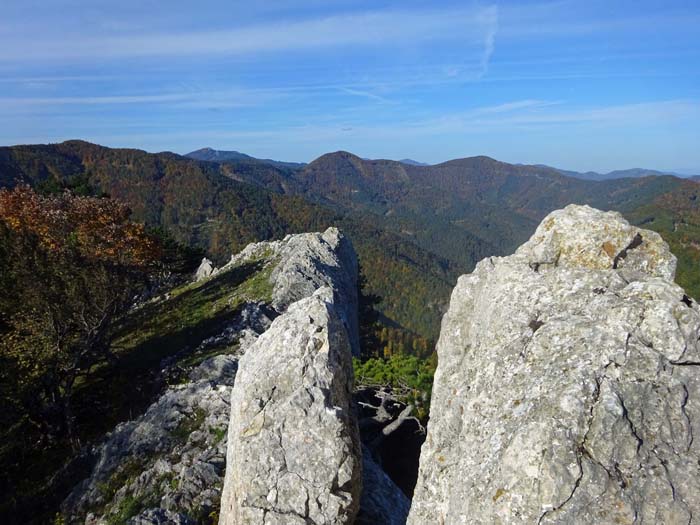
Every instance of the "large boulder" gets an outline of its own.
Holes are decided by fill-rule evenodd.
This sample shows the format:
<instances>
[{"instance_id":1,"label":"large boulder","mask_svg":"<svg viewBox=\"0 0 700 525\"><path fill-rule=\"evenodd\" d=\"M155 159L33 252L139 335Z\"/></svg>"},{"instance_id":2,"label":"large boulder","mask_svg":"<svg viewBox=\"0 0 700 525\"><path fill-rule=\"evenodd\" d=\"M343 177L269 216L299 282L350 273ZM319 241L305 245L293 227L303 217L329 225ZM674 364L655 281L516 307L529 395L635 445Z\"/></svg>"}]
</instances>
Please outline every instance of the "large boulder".
<instances>
[{"instance_id":1,"label":"large boulder","mask_svg":"<svg viewBox=\"0 0 700 525\"><path fill-rule=\"evenodd\" d=\"M350 341L347 329L336 309L333 289L325 287L291 305L247 351L241 359L232 397L226 472L219 524L224 525L267 524L352 524L358 510L361 487L361 454L357 421L352 401L353 378Z\"/></svg>"},{"instance_id":2,"label":"large boulder","mask_svg":"<svg viewBox=\"0 0 700 525\"><path fill-rule=\"evenodd\" d=\"M657 234L630 226L620 215L573 205L547 216L531 239L512 256L482 260L471 275L462 276L452 294L449 310L443 319L427 439L421 452L419 477L408 521L412 525L478 523L689 523L700 511L700 307L672 282L676 260Z\"/></svg>"}]
</instances>

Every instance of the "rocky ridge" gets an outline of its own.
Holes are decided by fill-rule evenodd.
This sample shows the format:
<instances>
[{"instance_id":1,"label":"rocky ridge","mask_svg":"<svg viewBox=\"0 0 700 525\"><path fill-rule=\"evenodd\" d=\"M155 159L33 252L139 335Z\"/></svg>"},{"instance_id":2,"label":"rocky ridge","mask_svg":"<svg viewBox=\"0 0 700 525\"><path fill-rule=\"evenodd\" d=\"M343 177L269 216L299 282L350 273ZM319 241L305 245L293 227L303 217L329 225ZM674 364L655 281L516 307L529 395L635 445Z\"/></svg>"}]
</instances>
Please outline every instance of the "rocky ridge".
<instances>
[{"instance_id":1,"label":"rocky ridge","mask_svg":"<svg viewBox=\"0 0 700 525\"><path fill-rule=\"evenodd\" d=\"M408 522L414 525L429 523L690 523L700 510L700 307L672 282L676 260L658 234L630 226L619 214L571 205L546 217L530 240L511 256L484 258L471 274L460 277L442 325L427 440L422 449L418 481Z\"/></svg>"},{"instance_id":2,"label":"rocky ridge","mask_svg":"<svg viewBox=\"0 0 700 525\"><path fill-rule=\"evenodd\" d=\"M290 322L287 313L308 318L306 307L329 328L334 360L325 372L341 372L342 383L332 383L338 390L347 390L353 383L349 352L357 346L356 256L349 242L337 229L332 228L323 233L291 235L282 240L252 244L219 270L204 260L205 270L196 273L195 280L206 285L242 265L258 264L260 274L268 277L271 293L265 302L249 302L228 321L219 335L205 339L195 351L223 351L189 370L181 383L169 386L142 416L119 425L92 451L95 461L90 476L77 486L63 504L61 514L64 522L94 524L129 523L133 525L214 523L217 519L225 470L231 392L239 366L239 359L255 347L259 334L266 333L275 317L277 325ZM375 496L363 495L363 516L385 515L390 512L376 505L400 503L403 515L407 514L408 500L369 457L364 457L365 471ZM362 460L350 408L345 406L350 439L348 443L354 462L346 462L350 478L342 486L350 495L349 515L357 511L362 484L359 478ZM162 363L164 376L178 367L177 355ZM322 380L325 368L318 362L318 377L309 377L310 382ZM311 384L311 388L323 399L325 388ZM278 411L279 420L295 420ZM275 335L273 331L264 340L274 343ZM171 297L167 294L162 305L167 309ZM322 402L319 406L326 412L333 410ZM309 333L316 341L320 334L313 330ZM329 318L323 320L324 310Z\"/></svg>"}]
</instances>

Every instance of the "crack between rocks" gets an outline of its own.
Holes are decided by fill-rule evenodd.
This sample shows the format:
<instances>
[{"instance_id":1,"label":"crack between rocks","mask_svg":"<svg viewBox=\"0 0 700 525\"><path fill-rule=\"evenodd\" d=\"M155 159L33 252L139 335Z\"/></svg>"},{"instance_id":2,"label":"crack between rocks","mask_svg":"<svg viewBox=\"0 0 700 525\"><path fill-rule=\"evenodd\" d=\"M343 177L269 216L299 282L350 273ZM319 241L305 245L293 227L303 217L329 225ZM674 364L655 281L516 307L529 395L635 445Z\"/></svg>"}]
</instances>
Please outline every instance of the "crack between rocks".
<instances>
[{"instance_id":1,"label":"crack between rocks","mask_svg":"<svg viewBox=\"0 0 700 525\"><path fill-rule=\"evenodd\" d=\"M594 415L594 411L600 399L601 391L601 383L605 378L605 374L601 378L595 377L595 386L593 394L593 398L589 412L586 431L580 443L578 444L576 452L576 460L579 472L571 491L567 497L559 504L541 514L538 520L538 525L542 523L545 518L549 515L560 511L568 502L572 500L576 492L579 487L584 475L583 462L583 456L585 455L590 458L590 453L586 450L585 445L592 426ZM604 368L606 369L612 362L611 360Z\"/></svg>"},{"instance_id":2,"label":"crack between rocks","mask_svg":"<svg viewBox=\"0 0 700 525\"><path fill-rule=\"evenodd\" d=\"M630 243L622 250L618 253L614 259L613 264L613 269L617 269L620 262L626 258L628 254L628 252L638 247L643 243L643 239L640 233L637 233Z\"/></svg>"},{"instance_id":3,"label":"crack between rocks","mask_svg":"<svg viewBox=\"0 0 700 525\"><path fill-rule=\"evenodd\" d=\"M296 512L292 511L285 511L277 509L271 509L263 507L256 505L250 505L249 508L258 509L263 511L263 515L262 524L266 523L266 518L269 513L272 513L285 516L295 516L304 520L307 525L318 525L314 520L307 516L304 516ZM307 509L308 507L308 499L307 501Z\"/></svg>"},{"instance_id":4,"label":"crack between rocks","mask_svg":"<svg viewBox=\"0 0 700 525\"><path fill-rule=\"evenodd\" d=\"M622 397L616 392L614 392L623 410L622 417L627 423L629 427L632 434L637 441L637 445L636 454L639 455L640 450L644 442L638 433L636 428L634 424L630 419L628 410Z\"/></svg>"},{"instance_id":5,"label":"crack between rocks","mask_svg":"<svg viewBox=\"0 0 700 525\"><path fill-rule=\"evenodd\" d=\"M684 395L683 399L681 403L681 412L685 417L687 421L689 437L690 438L687 447L686 452L689 452L694 441L693 428L691 420L689 415L686 410L686 408L689 398L689 393L686 385L682 385L683 387Z\"/></svg>"}]
</instances>

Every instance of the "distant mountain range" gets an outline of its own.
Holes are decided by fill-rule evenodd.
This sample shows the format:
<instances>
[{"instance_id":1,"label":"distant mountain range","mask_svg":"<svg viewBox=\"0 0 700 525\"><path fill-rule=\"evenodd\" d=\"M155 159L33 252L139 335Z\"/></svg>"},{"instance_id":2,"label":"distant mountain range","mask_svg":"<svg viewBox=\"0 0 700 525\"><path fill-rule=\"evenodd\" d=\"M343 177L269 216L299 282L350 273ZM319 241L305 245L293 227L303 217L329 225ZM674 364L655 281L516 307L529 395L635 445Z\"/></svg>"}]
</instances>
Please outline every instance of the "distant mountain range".
<instances>
[{"instance_id":1,"label":"distant mountain range","mask_svg":"<svg viewBox=\"0 0 700 525\"><path fill-rule=\"evenodd\" d=\"M683 174L671 171L663 171L641 168L631 168L633 169L617 170L606 173L599 173L591 171L585 172L578 172L558 169L562 174L573 177L586 180L597 180L597 181L618 179L623 178L636 178L654 176L659 176L670 175L682 178L686 178L699 177L693 175Z\"/></svg>"},{"instance_id":2,"label":"distant mountain range","mask_svg":"<svg viewBox=\"0 0 700 525\"><path fill-rule=\"evenodd\" d=\"M259 159L237 151L227 151L217 150L207 147L189 153L184 156L197 160L215 162L238 161L258 163L262 163L281 168L302 168L306 163L287 162L268 159Z\"/></svg>"},{"instance_id":3,"label":"distant mountain range","mask_svg":"<svg viewBox=\"0 0 700 525\"><path fill-rule=\"evenodd\" d=\"M421 162L412 159L406 158L407 159L402 159L398 161L404 164L412 165L417 166L427 166L430 164Z\"/></svg>"},{"instance_id":4,"label":"distant mountain range","mask_svg":"<svg viewBox=\"0 0 700 525\"><path fill-rule=\"evenodd\" d=\"M553 167L546 165L540 164L536 167L552 169L564 175L580 179L598 181L626 178L633 178L670 175L682 178L700 179L700 175L696 175L687 170L672 170L664 171L642 168L636 168L600 173L592 171L580 172ZM274 167L283 168L300 169L307 165L306 163L287 162L268 159L256 158L237 151L222 151L207 147L185 154L186 157L202 161L219 162L236 161L267 164ZM413 166L431 166L431 164L418 161L408 158L397 161L402 164ZM365 161L372 161L375 159L361 158Z\"/></svg>"}]
</instances>

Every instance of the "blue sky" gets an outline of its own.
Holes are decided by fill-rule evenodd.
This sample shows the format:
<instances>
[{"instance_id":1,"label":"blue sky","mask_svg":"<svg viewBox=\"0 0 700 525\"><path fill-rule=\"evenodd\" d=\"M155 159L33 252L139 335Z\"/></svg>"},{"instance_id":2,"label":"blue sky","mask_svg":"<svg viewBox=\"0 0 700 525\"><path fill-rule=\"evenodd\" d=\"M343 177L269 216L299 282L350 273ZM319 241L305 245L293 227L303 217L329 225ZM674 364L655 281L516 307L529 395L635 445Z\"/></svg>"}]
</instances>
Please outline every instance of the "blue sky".
<instances>
[{"instance_id":1,"label":"blue sky","mask_svg":"<svg viewBox=\"0 0 700 525\"><path fill-rule=\"evenodd\" d=\"M4 0L0 30L0 144L41 143L80 138L110 146L183 153L205 146L239 150L256 156L306 162L325 152L343 149L371 158L410 158L430 162L483 154L509 162L544 163L568 169L605 171L633 167L700 171L700 1L684 1L420 2L410 1L210 1L100 0Z\"/></svg>"}]
</instances>

